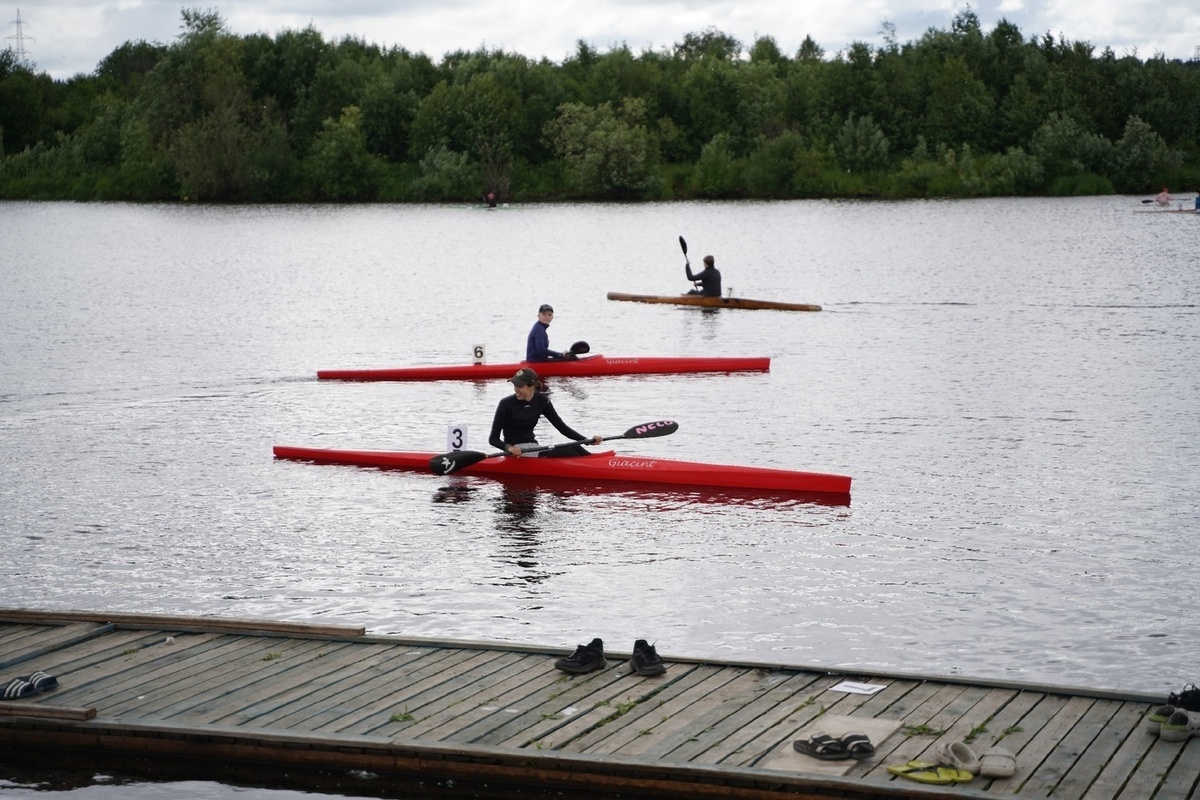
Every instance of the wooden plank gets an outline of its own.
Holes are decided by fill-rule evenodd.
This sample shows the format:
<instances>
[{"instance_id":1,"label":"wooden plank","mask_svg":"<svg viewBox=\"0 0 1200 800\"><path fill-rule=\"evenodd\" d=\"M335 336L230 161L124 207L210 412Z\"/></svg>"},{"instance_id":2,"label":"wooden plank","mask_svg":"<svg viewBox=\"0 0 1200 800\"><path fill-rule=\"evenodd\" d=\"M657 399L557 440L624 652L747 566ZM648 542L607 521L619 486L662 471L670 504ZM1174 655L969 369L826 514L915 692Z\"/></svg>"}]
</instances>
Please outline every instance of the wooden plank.
<instances>
[{"instance_id":1,"label":"wooden plank","mask_svg":"<svg viewBox=\"0 0 1200 800\"><path fill-rule=\"evenodd\" d=\"M305 721L304 728L315 733L343 733L374 717L389 718L396 713L406 713L409 698L452 677L454 673L491 659L493 655L486 651L448 650L441 653L422 659L418 667L407 667L401 671L380 674L367 681L353 701L346 701Z\"/></svg>"},{"instance_id":2,"label":"wooden plank","mask_svg":"<svg viewBox=\"0 0 1200 800\"><path fill-rule=\"evenodd\" d=\"M689 704L678 707L670 706L671 714L650 727L648 733L632 739L614 753L627 757L635 756L660 760L705 729L714 728L755 697L756 692L771 675L763 670L735 671L725 668L724 683L693 698ZM680 702L686 702L687 697L681 697Z\"/></svg>"},{"instance_id":3,"label":"wooden plank","mask_svg":"<svg viewBox=\"0 0 1200 800\"><path fill-rule=\"evenodd\" d=\"M430 657L441 658L448 652L437 648L402 645L374 652L346 665L335 663L335 668L323 678L316 678L306 686L300 685L284 694L269 708L262 703L227 712L219 721L233 721L248 728L304 727L304 721L320 713L332 705L346 698L347 694L360 688L374 675L393 674L409 665Z\"/></svg>"},{"instance_id":4,"label":"wooden plank","mask_svg":"<svg viewBox=\"0 0 1200 800\"><path fill-rule=\"evenodd\" d=\"M295 653L287 660L285 672L271 679L254 681L234 689L227 701L217 708L190 711L178 717L175 721L199 726L217 724L245 724L264 714L274 711L298 699L310 700L317 687L343 682L349 676L366 666L363 662L388 656L390 648L383 645L332 641L326 641L302 655Z\"/></svg>"},{"instance_id":5,"label":"wooden plank","mask_svg":"<svg viewBox=\"0 0 1200 800\"><path fill-rule=\"evenodd\" d=\"M105 715L115 715L138 704L137 698L149 692L159 691L161 686L172 686L204 669L208 669L239 652L256 646L257 640L220 633L177 638L172 644L160 643L148 648L123 653L89 671L87 682L70 692L83 705L96 705Z\"/></svg>"},{"instance_id":6,"label":"wooden plank","mask_svg":"<svg viewBox=\"0 0 1200 800\"><path fill-rule=\"evenodd\" d=\"M43 611L28 609L0 609L0 620L14 622L50 623L57 622L80 622L113 623L126 626L139 626L179 631L187 630L192 631L234 631L246 633L282 633L299 636L310 635L344 637L355 637L364 635L366 629L361 626L346 626L307 622L301 623L256 619L140 614L82 611Z\"/></svg>"},{"instance_id":7,"label":"wooden plank","mask_svg":"<svg viewBox=\"0 0 1200 800\"><path fill-rule=\"evenodd\" d=\"M1144 715L1151 709L1142 704L1130 703L1130 707L1138 716L1137 723L1120 744L1118 749L1096 778L1081 796L1081 800L1111 800L1119 795L1126 782L1149 752L1152 746L1158 742L1158 737L1145 728Z\"/></svg>"},{"instance_id":8,"label":"wooden plank","mask_svg":"<svg viewBox=\"0 0 1200 800\"><path fill-rule=\"evenodd\" d=\"M1170 773L1180 764L1187 742L1167 742L1155 737L1155 743L1127 779L1115 800L1145 800L1170 779ZM1190 798L1195 795L1189 793L1165 794L1160 792L1156 798ZM1195 765L1195 757L1191 762ZM1192 755L1197 755L1193 750Z\"/></svg>"},{"instance_id":9,"label":"wooden plank","mask_svg":"<svg viewBox=\"0 0 1200 800\"><path fill-rule=\"evenodd\" d=\"M1020 751L1019 763L1024 767L1019 774L1023 776L1019 783L1016 774L1011 778L994 780L988 791L1007 793L1019 790L1026 786L1050 787L1062 777L1058 770L1062 762L1057 758L1047 763L1056 747L1086 713L1095 701L1091 698L1075 697L1047 696L1026 718L1020 727L1025 728L1027 724L1035 725L1044 721ZM1047 719L1045 714L1057 707L1057 711Z\"/></svg>"},{"instance_id":10,"label":"wooden plank","mask_svg":"<svg viewBox=\"0 0 1200 800\"><path fill-rule=\"evenodd\" d=\"M730 694L729 685L747 673L722 668L695 670L678 680L664 680L665 676L654 678L631 678L630 688L640 693L618 709L613 709L608 716L619 712L620 716L604 724L575 732L564 726L542 740L558 751L587 753L591 755L629 754L628 749L635 740L640 741L651 734L660 733L669 720L696 709L698 704L707 701L718 693Z\"/></svg>"},{"instance_id":11,"label":"wooden plank","mask_svg":"<svg viewBox=\"0 0 1200 800\"><path fill-rule=\"evenodd\" d=\"M816 717L820 709L816 698L839 678L821 675L805 671L797 673L780 672L783 680L771 686L724 720L720 726L699 731L682 742L667 755L671 760L713 764L732 758L754 765L757 759L752 753L762 756L788 731L798 729Z\"/></svg>"},{"instance_id":12,"label":"wooden plank","mask_svg":"<svg viewBox=\"0 0 1200 800\"><path fill-rule=\"evenodd\" d=\"M95 708L84 708L80 707L0 701L0 716L19 717L30 717L67 720L86 720L95 717L97 712Z\"/></svg>"},{"instance_id":13,"label":"wooden plank","mask_svg":"<svg viewBox=\"0 0 1200 800\"><path fill-rule=\"evenodd\" d=\"M627 679L629 673L626 664L609 659L611 665L603 670L575 677L562 672L551 690L531 697L517 714L498 714L492 719L463 730L450 737L450 741L497 747L537 747L540 740L556 731L583 730L612 713L611 703L618 702L630 685ZM545 674L558 674L549 664ZM691 670L684 669L676 674L687 675ZM563 733L562 738L569 738L573 734Z\"/></svg>"},{"instance_id":14,"label":"wooden plank","mask_svg":"<svg viewBox=\"0 0 1200 800\"><path fill-rule=\"evenodd\" d=\"M186 668L173 675L169 682L163 681L157 689L143 692L135 701L122 705L123 716L139 716L171 721L188 713L206 714L230 701L236 690L266 680L273 680L288 669L288 663L293 659L303 660L306 654L323 646L324 642L317 640L298 639L284 640L272 638L256 640L254 646L240 649L233 657L207 662L204 669Z\"/></svg>"},{"instance_id":15,"label":"wooden plank","mask_svg":"<svg viewBox=\"0 0 1200 800\"><path fill-rule=\"evenodd\" d=\"M407 737L440 740L448 738L494 715L506 715L520 713L519 707L531 697L540 697L549 692L552 686L561 684L564 673L542 670L524 669L523 661L506 669L505 674L496 676L498 680L464 702L456 715L439 715L416 720L408 727L403 728L398 734ZM540 665L546 658L541 655L529 655L531 665Z\"/></svg>"},{"instance_id":16,"label":"wooden plank","mask_svg":"<svg viewBox=\"0 0 1200 800\"><path fill-rule=\"evenodd\" d=\"M1193 737L1188 741L1180 744L1181 754L1172 764L1160 786L1156 798L1193 798L1200 794L1200 738ZM1173 744L1164 741L1163 744Z\"/></svg>"},{"instance_id":17,"label":"wooden plank","mask_svg":"<svg viewBox=\"0 0 1200 800\"><path fill-rule=\"evenodd\" d=\"M40 658L76 643L101 635L106 627L93 623L81 622L67 625L30 628L27 636L14 637L4 644L0 644L0 669L5 669L30 660Z\"/></svg>"},{"instance_id":18,"label":"wooden plank","mask_svg":"<svg viewBox=\"0 0 1200 800\"><path fill-rule=\"evenodd\" d=\"M1123 744L1142 722L1144 709L1139 705L1114 701L1098 701L1090 712L1091 720L1086 714L1079 727L1095 723L1097 717L1101 714L1105 704L1109 704L1108 717L1104 723L1091 732L1093 737L1077 755L1074 762L1067 767L1065 776L1056 785L1054 791L1056 795L1080 798L1099 777ZM1081 736L1075 739L1064 741L1063 746L1069 748L1077 744Z\"/></svg>"},{"instance_id":19,"label":"wooden plank","mask_svg":"<svg viewBox=\"0 0 1200 800\"><path fill-rule=\"evenodd\" d=\"M513 671L519 670L527 680L530 673L539 668L547 661L544 657L515 653L499 653L489 661L463 672L406 700L407 712L401 712L401 719L377 721L374 726L360 725L345 732L387 736L402 736L411 737L413 724L419 720L445 721L455 716L454 709L466 705L481 694L490 695L507 678L513 677Z\"/></svg>"}]
</instances>

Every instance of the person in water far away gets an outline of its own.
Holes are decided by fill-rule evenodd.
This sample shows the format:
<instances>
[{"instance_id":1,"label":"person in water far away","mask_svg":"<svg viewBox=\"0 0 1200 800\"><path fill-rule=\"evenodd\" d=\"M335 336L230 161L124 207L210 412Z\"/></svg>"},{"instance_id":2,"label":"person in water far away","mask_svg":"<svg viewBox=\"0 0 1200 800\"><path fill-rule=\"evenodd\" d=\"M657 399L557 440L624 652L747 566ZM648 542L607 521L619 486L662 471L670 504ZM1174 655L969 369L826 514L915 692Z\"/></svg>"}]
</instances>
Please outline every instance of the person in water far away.
<instances>
[{"instance_id":1,"label":"person in water far away","mask_svg":"<svg viewBox=\"0 0 1200 800\"><path fill-rule=\"evenodd\" d=\"M547 329L554 317L554 309L548 304L542 304L538 311L538 318L532 327L527 337L526 362L533 362L546 361L565 358L568 354L556 351L550 349Z\"/></svg>"},{"instance_id":2,"label":"person in water far away","mask_svg":"<svg viewBox=\"0 0 1200 800\"><path fill-rule=\"evenodd\" d=\"M543 415L562 435L579 442L589 438L567 426L555 409L548 394L540 391L541 383L536 372L530 368L526 367L519 370L509 380L514 386L513 394L502 399L497 406L489 439L491 445L512 455L519 456L528 448L538 446L534 428ZM553 455L567 456L588 454L579 444L550 451ZM590 437L591 444L600 444L603 440L601 436ZM548 455L547 451L539 451L530 455Z\"/></svg>"},{"instance_id":3,"label":"person in water far away","mask_svg":"<svg viewBox=\"0 0 1200 800\"><path fill-rule=\"evenodd\" d=\"M1165 186L1156 198L1156 202L1161 206L1165 206L1169 205L1172 199L1166 187Z\"/></svg>"},{"instance_id":4,"label":"person in water far away","mask_svg":"<svg viewBox=\"0 0 1200 800\"><path fill-rule=\"evenodd\" d=\"M703 260L706 268L697 274L693 274L690 267L690 261L685 264L685 272L688 280L700 283L700 288L694 288L687 294L718 297L722 295L721 275L714 265L715 261L713 255L706 255Z\"/></svg>"}]
</instances>

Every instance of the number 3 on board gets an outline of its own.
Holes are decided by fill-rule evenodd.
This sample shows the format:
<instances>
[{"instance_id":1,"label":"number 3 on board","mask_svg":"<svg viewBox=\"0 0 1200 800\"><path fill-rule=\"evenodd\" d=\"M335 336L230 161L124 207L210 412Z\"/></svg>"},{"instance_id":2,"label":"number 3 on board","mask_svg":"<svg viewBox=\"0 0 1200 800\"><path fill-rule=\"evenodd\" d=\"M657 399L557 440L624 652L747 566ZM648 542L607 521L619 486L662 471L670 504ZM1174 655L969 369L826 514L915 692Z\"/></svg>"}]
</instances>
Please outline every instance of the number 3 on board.
<instances>
[{"instance_id":1,"label":"number 3 on board","mask_svg":"<svg viewBox=\"0 0 1200 800\"><path fill-rule=\"evenodd\" d=\"M448 428L447 435L447 451L458 451L464 449L467 439L467 433L468 429L466 425L453 425Z\"/></svg>"}]
</instances>

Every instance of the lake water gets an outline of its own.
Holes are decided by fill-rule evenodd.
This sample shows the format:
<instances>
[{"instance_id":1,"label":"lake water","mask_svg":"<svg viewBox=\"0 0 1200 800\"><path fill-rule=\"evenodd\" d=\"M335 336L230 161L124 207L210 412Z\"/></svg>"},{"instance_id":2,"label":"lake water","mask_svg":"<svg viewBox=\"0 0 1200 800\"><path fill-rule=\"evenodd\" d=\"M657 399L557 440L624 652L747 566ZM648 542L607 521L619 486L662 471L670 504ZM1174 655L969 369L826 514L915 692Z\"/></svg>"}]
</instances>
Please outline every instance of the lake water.
<instances>
[{"instance_id":1,"label":"lake water","mask_svg":"<svg viewBox=\"0 0 1200 800\"><path fill-rule=\"evenodd\" d=\"M208 207L0 202L0 533L4 549L0 607L216 615L365 625L370 632L559 645L567 650L598 635L615 651L644 636L670 655L952 675L1160 692L1200 679L1194 557L1200 505L1200 215L1142 213L1137 197L884 203L830 202L533 205L492 211L448 206ZM484 449L494 405L511 390L507 383L318 383L316 369L464 363L481 343L492 361L518 361L541 302L553 303L552 347L583 339L605 355L770 355L770 373L554 380L554 402L568 423L587 434L615 435L640 422L669 417L681 423L673 437L615 444L622 453L852 474L850 505L716 492L529 485L272 460L272 444L444 451L448 426L467 425L471 449ZM687 309L606 301L607 291L664 294L686 291L680 234L694 262L711 252L735 296L822 304L822 313Z\"/></svg>"}]
</instances>

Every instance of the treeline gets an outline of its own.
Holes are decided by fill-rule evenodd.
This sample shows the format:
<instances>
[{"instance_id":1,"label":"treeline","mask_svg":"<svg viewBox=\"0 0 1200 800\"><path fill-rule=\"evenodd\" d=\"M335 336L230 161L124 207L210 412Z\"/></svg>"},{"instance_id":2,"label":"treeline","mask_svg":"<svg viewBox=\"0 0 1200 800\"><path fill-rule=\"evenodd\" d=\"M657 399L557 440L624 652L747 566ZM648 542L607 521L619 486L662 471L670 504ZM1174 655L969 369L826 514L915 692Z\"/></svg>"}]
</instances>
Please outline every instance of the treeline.
<instances>
[{"instance_id":1,"label":"treeline","mask_svg":"<svg viewBox=\"0 0 1200 800\"><path fill-rule=\"evenodd\" d=\"M454 51L435 63L427 55L379 47L352 37L329 43L311 27L277 34L233 35L215 10L184 9L182 32L173 44L126 42L103 60L95 72L59 82L18 63L11 49L0 51L0 198L249 202L332 201L470 201L492 191L502 200L969 196L1133 193L1200 188L1200 62L1126 56L1048 35L1027 39L1007 20L985 32L970 9L955 16L949 30L930 29L917 41L900 44L885 22L882 47L858 42L830 57L809 37L789 56L768 35L746 45L715 29L687 34L668 51L634 53L623 45L602 53L582 42L562 64L499 51Z\"/></svg>"}]
</instances>

